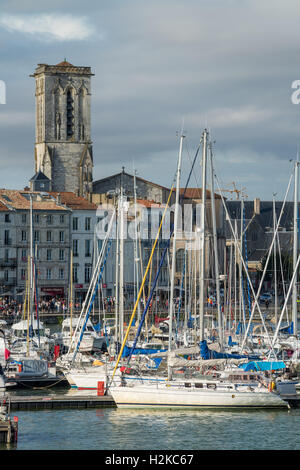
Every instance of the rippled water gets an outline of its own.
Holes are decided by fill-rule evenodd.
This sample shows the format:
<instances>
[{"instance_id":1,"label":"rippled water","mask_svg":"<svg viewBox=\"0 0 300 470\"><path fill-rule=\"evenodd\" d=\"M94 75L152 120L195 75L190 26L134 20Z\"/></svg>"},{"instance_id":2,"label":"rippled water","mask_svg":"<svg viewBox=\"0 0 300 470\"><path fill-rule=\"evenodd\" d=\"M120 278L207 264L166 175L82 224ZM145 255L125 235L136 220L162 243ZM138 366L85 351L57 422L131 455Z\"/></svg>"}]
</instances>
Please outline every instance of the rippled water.
<instances>
[{"instance_id":1,"label":"rippled water","mask_svg":"<svg viewBox=\"0 0 300 470\"><path fill-rule=\"evenodd\" d=\"M108 409L59 410L26 411L11 413L19 417L19 432L17 450L141 450L265 450L269 449L284 450L300 449L300 409L271 411L208 411L148 410L123 410Z\"/></svg>"}]
</instances>

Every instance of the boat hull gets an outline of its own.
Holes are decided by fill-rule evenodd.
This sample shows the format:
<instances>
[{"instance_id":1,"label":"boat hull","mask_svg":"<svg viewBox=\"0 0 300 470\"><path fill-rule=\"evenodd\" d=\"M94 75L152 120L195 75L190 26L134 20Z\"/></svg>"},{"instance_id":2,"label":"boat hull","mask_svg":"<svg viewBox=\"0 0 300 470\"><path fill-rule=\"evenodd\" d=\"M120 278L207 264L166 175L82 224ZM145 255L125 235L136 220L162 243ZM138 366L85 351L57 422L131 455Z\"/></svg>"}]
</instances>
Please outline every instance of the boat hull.
<instances>
[{"instance_id":1,"label":"boat hull","mask_svg":"<svg viewBox=\"0 0 300 470\"><path fill-rule=\"evenodd\" d=\"M107 379L107 375L104 368L103 368L94 373L78 372L70 372L65 374L67 379L69 383L73 388L77 388L79 390L97 390L98 386L98 382L103 382L106 384Z\"/></svg>"},{"instance_id":2,"label":"boat hull","mask_svg":"<svg viewBox=\"0 0 300 470\"><path fill-rule=\"evenodd\" d=\"M176 389L170 390L169 387L156 389L144 387L111 387L110 392L118 408L181 408L185 409L190 408L194 409L201 408L223 408L227 409L256 408L288 408L288 404L277 395L270 392L241 392L231 391L233 392L199 390L195 391L177 390Z\"/></svg>"}]
</instances>

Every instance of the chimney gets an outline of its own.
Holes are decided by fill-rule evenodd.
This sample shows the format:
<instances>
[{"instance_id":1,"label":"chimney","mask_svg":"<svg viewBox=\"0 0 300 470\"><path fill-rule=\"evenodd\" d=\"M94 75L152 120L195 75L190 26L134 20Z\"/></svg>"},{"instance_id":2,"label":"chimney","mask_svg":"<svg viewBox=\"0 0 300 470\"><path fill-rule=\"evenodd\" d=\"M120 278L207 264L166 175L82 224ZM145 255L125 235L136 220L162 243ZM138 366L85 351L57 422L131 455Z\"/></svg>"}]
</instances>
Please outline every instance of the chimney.
<instances>
[{"instance_id":1,"label":"chimney","mask_svg":"<svg viewBox=\"0 0 300 470\"><path fill-rule=\"evenodd\" d=\"M257 215L261 214L260 213L260 200L259 198L255 198L254 201L254 213Z\"/></svg>"}]
</instances>

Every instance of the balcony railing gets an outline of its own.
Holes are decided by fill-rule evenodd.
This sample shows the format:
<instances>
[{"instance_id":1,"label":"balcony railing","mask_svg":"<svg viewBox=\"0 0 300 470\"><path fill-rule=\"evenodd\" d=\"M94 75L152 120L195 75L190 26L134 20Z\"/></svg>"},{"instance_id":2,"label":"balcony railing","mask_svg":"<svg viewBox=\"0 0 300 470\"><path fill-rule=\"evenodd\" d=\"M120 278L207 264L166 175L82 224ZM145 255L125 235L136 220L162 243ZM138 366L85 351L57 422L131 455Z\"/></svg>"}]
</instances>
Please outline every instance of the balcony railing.
<instances>
[{"instance_id":1,"label":"balcony railing","mask_svg":"<svg viewBox=\"0 0 300 470\"><path fill-rule=\"evenodd\" d=\"M17 263L17 259L15 258L0 258L0 267L16 267Z\"/></svg>"},{"instance_id":2,"label":"balcony railing","mask_svg":"<svg viewBox=\"0 0 300 470\"><path fill-rule=\"evenodd\" d=\"M6 279L2 277L0 279L0 284L1 286L10 285L8 286L16 285L16 281L17 281L16 277L10 277L7 279Z\"/></svg>"}]
</instances>

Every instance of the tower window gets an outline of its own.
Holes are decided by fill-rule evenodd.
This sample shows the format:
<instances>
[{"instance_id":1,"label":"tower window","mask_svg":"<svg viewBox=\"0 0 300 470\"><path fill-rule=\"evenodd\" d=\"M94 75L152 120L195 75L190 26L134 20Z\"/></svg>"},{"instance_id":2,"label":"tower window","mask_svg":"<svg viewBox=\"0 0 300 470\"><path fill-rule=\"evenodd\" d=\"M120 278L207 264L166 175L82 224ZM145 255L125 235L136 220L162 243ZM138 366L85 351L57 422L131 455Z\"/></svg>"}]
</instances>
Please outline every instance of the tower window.
<instances>
[{"instance_id":1,"label":"tower window","mask_svg":"<svg viewBox=\"0 0 300 470\"><path fill-rule=\"evenodd\" d=\"M73 136L74 132L74 102L72 94L73 93L69 90L68 89L67 96L67 138L71 138Z\"/></svg>"}]
</instances>

